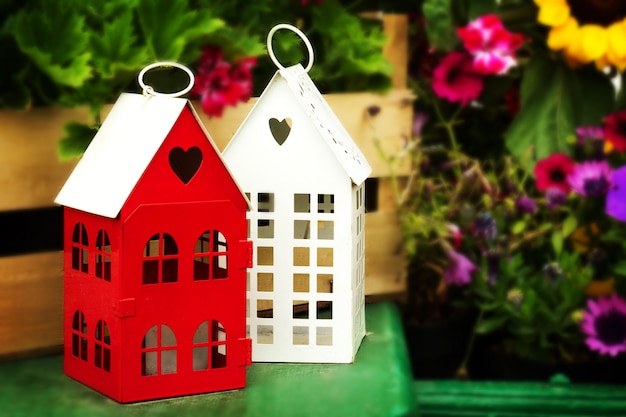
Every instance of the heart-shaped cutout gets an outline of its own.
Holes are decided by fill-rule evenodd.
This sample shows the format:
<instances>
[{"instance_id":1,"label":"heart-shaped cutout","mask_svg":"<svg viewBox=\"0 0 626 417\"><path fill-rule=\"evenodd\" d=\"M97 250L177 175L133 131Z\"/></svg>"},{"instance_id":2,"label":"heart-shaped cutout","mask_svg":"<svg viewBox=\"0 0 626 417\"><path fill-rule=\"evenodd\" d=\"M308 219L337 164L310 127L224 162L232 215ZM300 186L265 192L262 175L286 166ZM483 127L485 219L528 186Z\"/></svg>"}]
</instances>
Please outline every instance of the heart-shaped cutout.
<instances>
[{"instance_id":1,"label":"heart-shaped cutout","mask_svg":"<svg viewBox=\"0 0 626 417\"><path fill-rule=\"evenodd\" d=\"M169 160L170 166L174 172L184 184L188 184L198 170L202 161L202 151L196 146L190 148L186 151L179 147L172 148L169 154Z\"/></svg>"},{"instance_id":2,"label":"heart-shaped cutout","mask_svg":"<svg viewBox=\"0 0 626 417\"><path fill-rule=\"evenodd\" d=\"M290 134L292 122L290 118L286 118L281 121L275 118L271 118L269 121L270 130L276 142L280 145L282 145Z\"/></svg>"}]
</instances>

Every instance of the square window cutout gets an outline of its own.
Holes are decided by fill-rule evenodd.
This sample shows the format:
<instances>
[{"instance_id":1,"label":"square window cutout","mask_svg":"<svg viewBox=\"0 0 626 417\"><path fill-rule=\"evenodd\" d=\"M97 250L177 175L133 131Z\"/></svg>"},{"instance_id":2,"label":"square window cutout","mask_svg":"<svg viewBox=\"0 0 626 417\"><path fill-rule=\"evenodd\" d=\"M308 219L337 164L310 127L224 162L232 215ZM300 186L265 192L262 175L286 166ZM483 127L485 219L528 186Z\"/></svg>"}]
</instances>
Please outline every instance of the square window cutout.
<instances>
[{"instance_id":1,"label":"square window cutout","mask_svg":"<svg viewBox=\"0 0 626 417\"><path fill-rule=\"evenodd\" d=\"M294 220L294 239L310 239L310 221L306 220Z\"/></svg>"},{"instance_id":2,"label":"square window cutout","mask_svg":"<svg viewBox=\"0 0 626 417\"><path fill-rule=\"evenodd\" d=\"M293 345L309 345L309 326L294 326L292 336L293 334Z\"/></svg>"},{"instance_id":3,"label":"square window cutout","mask_svg":"<svg viewBox=\"0 0 626 417\"><path fill-rule=\"evenodd\" d=\"M334 213L334 194L318 194L318 213Z\"/></svg>"},{"instance_id":4,"label":"square window cutout","mask_svg":"<svg viewBox=\"0 0 626 417\"><path fill-rule=\"evenodd\" d=\"M333 275L331 274L317 274L317 292L320 293L332 293L333 291Z\"/></svg>"},{"instance_id":5,"label":"square window cutout","mask_svg":"<svg viewBox=\"0 0 626 417\"><path fill-rule=\"evenodd\" d=\"M257 291L262 292L274 292L274 278L273 273L258 272L257 275Z\"/></svg>"},{"instance_id":6,"label":"square window cutout","mask_svg":"<svg viewBox=\"0 0 626 417\"><path fill-rule=\"evenodd\" d=\"M258 208L258 212L274 212L274 193L259 193L257 198Z\"/></svg>"},{"instance_id":7,"label":"square window cutout","mask_svg":"<svg viewBox=\"0 0 626 417\"><path fill-rule=\"evenodd\" d=\"M257 265L273 265L273 247L257 247Z\"/></svg>"},{"instance_id":8,"label":"square window cutout","mask_svg":"<svg viewBox=\"0 0 626 417\"><path fill-rule=\"evenodd\" d=\"M310 290L309 278L309 274L299 273L294 273L293 276L293 292L309 292Z\"/></svg>"},{"instance_id":9,"label":"square window cutout","mask_svg":"<svg viewBox=\"0 0 626 417\"><path fill-rule=\"evenodd\" d=\"M330 240L334 239L334 221L317 221L317 238L324 240Z\"/></svg>"},{"instance_id":10,"label":"square window cutout","mask_svg":"<svg viewBox=\"0 0 626 417\"><path fill-rule=\"evenodd\" d=\"M292 318L297 319L309 319L309 305L307 300L294 300L292 309L293 311Z\"/></svg>"},{"instance_id":11,"label":"square window cutout","mask_svg":"<svg viewBox=\"0 0 626 417\"><path fill-rule=\"evenodd\" d=\"M317 327L316 330L316 345L321 346L332 346L332 327Z\"/></svg>"},{"instance_id":12,"label":"square window cutout","mask_svg":"<svg viewBox=\"0 0 626 417\"><path fill-rule=\"evenodd\" d=\"M262 318L273 318L273 300L266 300L260 299L258 300L257 301L257 317Z\"/></svg>"},{"instance_id":13,"label":"square window cutout","mask_svg":"<svg viewBox=\"0 0 626 417\"><path fill-rule=\"evenodd\" d=\"M307 247L293 247L293 266L310 266L310 249Z\"/></svg>"},{"instance_id":14,"label":"square window cutout","mask_svg":"<svg viewBox=\"0 0 626 417\"><path fill-rule=\"evenodd\" d=\"M257 220L257 234L258 238L265 238L269 239L274 238L274 220L262 219Z\"/></svg>"},{"instance_id":15,"label":"square window cutout","mask_svg":"<svg viewBox=\"0 0 626 417\"><path fill-rule=\"evenodd\" d=\"M257 328L257 338L256 342L259 344L273 344L273 326L269 325L258 325Z\"/></svg>"},{"instance_id":16,"label":"square window cutout","mask_svg":"<svg viewBox=\"0 0 626 417\"><path fill-rule=\"evenodd\" d=\"M294 212L299 213L309 213L310 211L310 195L308 194L294 194Z\"/></svg>"},{"instance_id":17,"label":"square window cutout","mask_svg":"<svg viewBox=\"0 0 626 417\"><path fill-rule=\"evenodd\" d=\"M317 248L317 266L333 266L334 263L333 258L333 248Z\"/></svg>"}]
</instances>

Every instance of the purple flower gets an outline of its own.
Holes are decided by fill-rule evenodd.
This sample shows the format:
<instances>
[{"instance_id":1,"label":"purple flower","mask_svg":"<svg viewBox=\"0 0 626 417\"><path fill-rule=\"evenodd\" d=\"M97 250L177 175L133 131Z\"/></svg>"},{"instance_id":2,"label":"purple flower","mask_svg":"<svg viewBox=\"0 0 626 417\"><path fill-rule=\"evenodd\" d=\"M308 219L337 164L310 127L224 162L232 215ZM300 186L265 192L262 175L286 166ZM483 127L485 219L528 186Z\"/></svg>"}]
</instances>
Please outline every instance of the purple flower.
<instances>
[{"instance_id":1,"label":"purple flower","mask_svg":"<svg viewBox=\"0 0 626 417\"><path fill-rule=\"evenodd\" d=\"M443 275L443 279L447 284L461 286L469 284L471 281L471 275L477 268L469 259L460 253L450 249L447 252L449 263Z\"/></svg>"},{"instance_id":2,"label":"purple flower","mask_svg":"<svg viewBox=\"0 0 626 417\"><path fill-rule=\"evenodd\" d=\"M537 204L535 200L527 196L519 196L515 202L515 206L518 211L522 213L534 214L537 210Z\"/></svg>"},{"instance_id":3,"label":"purple flower","mask_svg":"<svg viewBox=\"0 0 626 417\"><path fill-rule=\"evenodd\" d=\"M611 179L611 184L612 184L607 193L606 200L606 213L610 216L618 220L626 222L626 165L613 171Z\"/></svg>"},{"instance_id":4,"label":"purple flower","mask_svg":"<svg viewBox=\"0 0 626 417\"><path fill-rule=\"evenodd\" d=\"M495 220L489 213L480 213L474 221L473 224L473 233L475 237L485 239L483 240L491 241L496 238L497 232L497 228Z\"/></svg>"},{"instance_id":5,"label":"purple flower","mask_svg":"<svg viewBox=\"0 0 626 417\"><path fill-rule=\"evenodd\" d=\"M626 351L626 302L615 294L610 295L612 296L600 298L596 301L589 299L587 303L587 309L583 314L584 318L581 327L582 332L587 336L586 343L589 349L596 351L603 355L607 354L615 357L618 353Z\"/></svg>"},{"instance_id":6,"label":"purple flower","mask_svg":"<svg viewBox=\"0 0 626 417\"><path fill-rule=\"evenodd\" d=\"M567 180L572 190L586 197L595 197L605 195L609 189L611 181L611 169L607 161L587 161L574 166L573 171L567 175Z\"/></svg>"},{"instance_id":7,"label":"purple flower","mask_svg":"<svg viewBox=\"0 0 626 417\"><path fill-rule=\"evenodd\" d=\"M546 190L546 198L547 206L551 209L555 209L563 205L567 202L567 194L559 188L551 187Z\"/></svg>"},{"instance_id":8,"label":"purple flower","mask_svg":"<svg viewBox=\"0 0 626 417\"><path fill-rule=\"evenodd\" d=\"M424 126L428 121L429 117L426 113L420 112L419 111L414 113L412 128L412 132L415 137L420 137Z\"/></svg>"}]
</instances>

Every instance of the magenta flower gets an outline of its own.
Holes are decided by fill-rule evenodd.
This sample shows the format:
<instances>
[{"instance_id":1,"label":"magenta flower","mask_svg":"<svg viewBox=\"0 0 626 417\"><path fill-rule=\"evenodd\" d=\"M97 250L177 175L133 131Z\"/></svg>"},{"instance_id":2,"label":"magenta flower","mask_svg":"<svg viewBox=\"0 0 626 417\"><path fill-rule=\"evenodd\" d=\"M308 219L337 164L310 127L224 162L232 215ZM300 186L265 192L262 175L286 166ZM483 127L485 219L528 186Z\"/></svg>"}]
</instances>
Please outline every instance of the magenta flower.
<instances>
[{"instance_id":1,"label":"magenta flower","mask_svg":"<svg viewBox=\"0 0 626 417\"><path fill-rule=\"evenodd\" d=\"M567 176L567 180L572 190L586 197L593 197L602 196L606 194L610 186L611 174L611 169L607 161L588 161L575 165L573 169Z\"/></svg>"},{"instance_id":2,"label":"magenta flower","mask_svg":"<svg viewBox=\"0 0 626 417\"><path fill-rule=\"evenodd\" d=\"M620 353L626 351L626 302L615 294L610 295L612 296L600 298L596 301L589 299L587 303L587 309L583 314L583 320L581 324L581 330L587 336L586 343L589 348L594 351L598 351L601 355L607 355L615 356Z\"/></svg>"},{"instance_id":3,"label":"magenta flower","mask_svg":"<svg viewBox=\"0 0 626 417\"><path fill-rule=\"evenodd\" d=\"M608 215L620 221L626 222L626 165L612 171L611 186L607 193L605 206L605 210Z\"/></svg>"},{"instance_id":4,"label":"magenta flower","mask_svg":"<svg viewBox=\"0 0 626 417\"><path fill-rule=\"evenodd\" d=\"M433 90L438 97L447 99L452 102L459 102L464 106L470 101L478 98L483 88L483 77L473 68L471 55L458 52L451 52L441 60L433 72L432 86Z\"/></svg>"},{"instance_id":5,"label":"magenta flower","mask_svg":"<svg viewBox=\"0 0 626 417\"><path fill-rule=\"evenodd\" d=\"M562 153L555 153L538 161L534 168L534 172L536 179L536 186L539 191L546 191L550 188L557 188L567 194L570 190L570 186L567 181L567 177L573 170L575 165L571 158L567 155Z\"/></svg>"},{"instance_id":6,"label":"magenta flower","mask_svg":"<svg viewBox=\"0 0 626 417\"><path fill-rule=\"evenodd\" d=\"M457 28L457 34L462 41L467 51L473 55L473 66L479 73L487 75L492 74L504 74L508 72L510 68L517 65L515 54L516 50L520 48L524 39L522 35L509 32L503 25L499 17L495 15L489 14L480 17L469 23L466 27Z\"/></svg>"},{"instance_id":7,"label":"magenta flower","mask_svg":"<svg viewBox=\"0 0 626 417\"><path fill-rule=\"evenodd\" d=\"M207 115L221 117L226 106L233 106L242 101L246 101L250 98L253 89L251 69L256 63L256 57L242 59L233 65L223 60L223 53L218 47L208 46L204 48L200 59L194 86L191 91L192 95L200 96L203 110Z\"/></svg>"},{"instance_id":8,"label":"magenta flower","mask_svg":"<svg viewBox=\"0 0 626 417\"><path fill-rule=\"evenodd\" d=\"M603 140L604 136L603 126L597 126L589 125L587 126L581 126L575 129L577 139L577 143L580 145L584 144L586 141L590 141Z\"/></svg>"},{"instance_id":9,"label":"magenta flower","mask_svg":"<svg viewBox=\"0 0 626 417\"><path fill-rule=\"evenodd\" d=\"M443 279L447 284L461 286L469 284L471 281L471 274L477 270L476 266L466 257L460 253L450 249L446 252L449 262L447 267L443 275Z\"/></svg>"},{"instance_id":10,"label":"magenta flower","mask_svg":"<svg viewBox=\"0 0 626 417\"><path fill-rule=\"evenodd\" d=\"M518 211L522 213L534 214L537 210L537 205L536 201L532 198L527 196L519 196L515 201L515 206Z\"/></svg>"}]
</instances>

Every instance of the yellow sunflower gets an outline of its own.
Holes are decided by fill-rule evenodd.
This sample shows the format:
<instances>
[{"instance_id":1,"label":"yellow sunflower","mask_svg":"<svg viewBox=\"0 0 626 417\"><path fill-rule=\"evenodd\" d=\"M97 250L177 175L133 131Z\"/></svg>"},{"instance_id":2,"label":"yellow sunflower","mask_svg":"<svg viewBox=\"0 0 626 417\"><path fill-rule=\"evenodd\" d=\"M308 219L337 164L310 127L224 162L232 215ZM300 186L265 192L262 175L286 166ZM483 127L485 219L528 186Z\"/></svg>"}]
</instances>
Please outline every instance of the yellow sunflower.
<instances>
[{"instance_id":1,"label":"yellow sunflower","mask_svg":"<svg viewBox=\"0 0 626 417\"><path fill-rule=\"evenodd\" d=\"M551 27L548 36L547 43L550 49L561 51L572 66L594 62L598 68L602 69L609 65L613 65L621 71L626 70L626 1L622 0L534 0L539 8L538 22Z\"/></svg>"}]
</instances>

